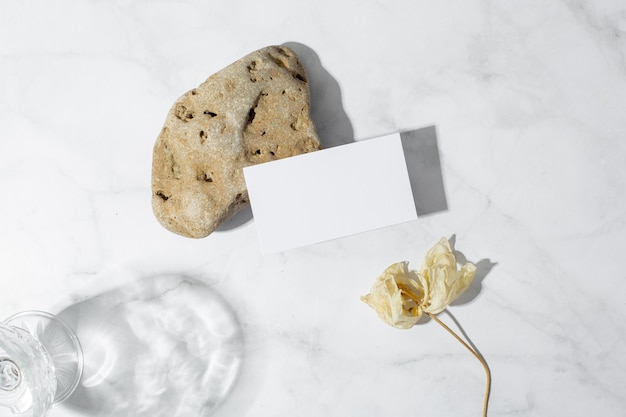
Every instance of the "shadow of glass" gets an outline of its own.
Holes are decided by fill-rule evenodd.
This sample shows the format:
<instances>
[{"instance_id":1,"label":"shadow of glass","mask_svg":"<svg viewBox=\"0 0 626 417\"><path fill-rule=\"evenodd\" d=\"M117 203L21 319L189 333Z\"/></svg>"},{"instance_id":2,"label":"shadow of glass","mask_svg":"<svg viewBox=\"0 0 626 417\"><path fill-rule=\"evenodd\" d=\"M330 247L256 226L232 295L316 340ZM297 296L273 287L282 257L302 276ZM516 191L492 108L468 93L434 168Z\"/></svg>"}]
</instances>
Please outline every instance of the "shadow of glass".
<instances>
[{"instance_id":1,"label":"shadow of glass","mask_svg":"<svg viewBox=\"0 0 626 417\"><path fill-rule=\"evenodd\" d=\"M225 400L238 376L243 359L243 337L236 317L225 301L209 287L198 281L183 277L166 276L146 279L83 301L69 307L58 314L76 331L83 347L85 362L82 383L64 405L90 415L127 417L136 416L208 416Z\"/></svg>"},{"instance_id":2,"label":"shadow of glass","mask_svg":"<svg viewBox=\"0 0 626 417\"><path fill-rule=\"evenodd\" d=\"M298 56L306 71L309 84L311 105L310 116L314 123L323 148L328 148L349 143L354 141L354 134L352 125L343 107L341 92L339 84L322 65L318 55L310 48L302 44L294 42L288 42L283 45L293 50ZM224 232L238 228L250 221L253 216L249 204L219 227L215 232Z\"/></svg>"},{"instance_id":3,"label":"shadow of glass","mask_svg":"<svg viewBox=\"0 0 626 417\"><path fill-rule=\"evenodd\" d=\"M441 166L435 125L427 127L400 133L401 140L403 148L413 195L418 216L422 216L444 211L448 209Z\"/></svg>"}]
</instances>

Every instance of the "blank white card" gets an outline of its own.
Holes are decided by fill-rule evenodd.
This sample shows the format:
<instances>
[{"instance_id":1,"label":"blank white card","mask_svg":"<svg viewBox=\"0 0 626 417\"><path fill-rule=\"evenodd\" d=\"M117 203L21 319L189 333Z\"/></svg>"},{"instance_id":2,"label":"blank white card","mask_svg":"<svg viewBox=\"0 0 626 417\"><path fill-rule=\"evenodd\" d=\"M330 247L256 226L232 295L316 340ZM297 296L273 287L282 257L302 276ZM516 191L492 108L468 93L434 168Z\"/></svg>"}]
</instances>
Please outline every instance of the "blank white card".
<instances>
[{"instance_id":1,"label":"blank white card","mask_svg":"<svg viewBox=\"0 0 626 417\"><path fill-rule=\"evenodd\" d=\"M399 133L357 142L244 168L244 174L261 248L264 253L278 252L414 220L417 215L401 141Z\"/></svg>"}]
</instances>

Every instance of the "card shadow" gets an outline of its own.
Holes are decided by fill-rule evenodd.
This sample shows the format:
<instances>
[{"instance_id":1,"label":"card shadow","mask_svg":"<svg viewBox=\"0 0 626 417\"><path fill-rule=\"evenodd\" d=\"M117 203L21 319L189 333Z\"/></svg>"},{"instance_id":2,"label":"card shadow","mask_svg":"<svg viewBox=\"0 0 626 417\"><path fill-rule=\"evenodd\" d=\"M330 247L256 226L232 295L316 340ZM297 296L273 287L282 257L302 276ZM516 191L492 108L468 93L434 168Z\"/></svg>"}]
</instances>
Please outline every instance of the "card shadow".
<instances>
[{"instance_id":1,"label":"card shadow","mask_svg":"<svg viewBox=\"0 0 626 417\"><path fill-rule=\"evenodd\" d=\"M417 213L418 217L444 211L448 209L438 145L436 126L430 126L413 130L400 132L400 135Z\"/></svg>"}]
</instances>

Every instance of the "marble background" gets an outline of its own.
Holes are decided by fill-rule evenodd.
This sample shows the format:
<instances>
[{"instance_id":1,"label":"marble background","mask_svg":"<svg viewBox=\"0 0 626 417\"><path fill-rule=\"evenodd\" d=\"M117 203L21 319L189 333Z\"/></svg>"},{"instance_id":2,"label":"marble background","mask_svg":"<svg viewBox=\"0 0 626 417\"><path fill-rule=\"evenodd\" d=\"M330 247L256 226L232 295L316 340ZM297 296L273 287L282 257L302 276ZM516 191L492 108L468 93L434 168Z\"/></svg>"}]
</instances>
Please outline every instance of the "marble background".
<instances>
[{"instance_id":1,"label":"marble background","mask_svg":"<svg viewBox=\"0 0 626 417\"><path fill-rule=\"evenodd\" d=\"M63 314L73 323L100 334L87 341L85 382L73 398L51 410L54 417L98 415L333 416L381 416L386 415L479 416L485 379L479 363L431 320L404 332L384 325L359 298L388 264L406 259L417 268L426 250L442 236L454 237L456 248L479 267L479 275L466 294L440 317L469 336L491 366L493 377L490 416L622 416L626 407L626 281L620 253L626 246L626 5L622 0L580 1L297 1L27 0L0 4L0 317L31 308ZM420 220L274 255L261 256L249 209L204 240L190 240L165 231L154 219L150 205L151 149L173 100L215 72L253 50L272 44L289 44L300 54L310 76L314 120L325 147L418 128L415 162L419 171ZM201 373L220 336L234 347L221 364L239 372L231 393L220 407L213 407L214 389Z\"/></svg>"}]
</instances>

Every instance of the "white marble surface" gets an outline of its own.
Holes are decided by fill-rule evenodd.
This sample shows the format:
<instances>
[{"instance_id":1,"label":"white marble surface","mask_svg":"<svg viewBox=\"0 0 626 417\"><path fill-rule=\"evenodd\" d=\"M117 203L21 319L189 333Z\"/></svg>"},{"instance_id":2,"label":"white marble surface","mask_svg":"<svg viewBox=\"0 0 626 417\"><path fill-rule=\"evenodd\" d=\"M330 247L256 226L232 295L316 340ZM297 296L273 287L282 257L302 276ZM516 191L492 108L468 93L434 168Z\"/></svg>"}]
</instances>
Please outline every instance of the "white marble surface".
<instances>
[{"instance_id":1,"label":"white marble surface","mask_svg":"<svg viewBox=\"0 0 626 417\"><path fill-rule=\"evenodd\" d=\"M67 313L113 294L129 297L170 327L180 320L201 339L205 326L191 326L180 310L168 307L163 294L141 299L131 291L162 275L183 275L204 291L213 288L229 303L242 328L244 357L234 389L215 416L381 416L385 415L480 416L484 378L480 365L433 321L404 332L384 325L359 298L387 265L404 259L418 265L426 249L442 236L455 236L457 248L471 261L480 262L480 276L463 299L448 309L489 362L493 375L490 416L622 416L626 407L626 300L622 251L626 246L626 4L622 1L360 1L274 2L42 0L2 2L0 18L0 317L30 308ZM422 215L418 221L270 256L261 256L249 211L206 239L192 240L170 234L155 221L150 208L151 148L173 100L213 73L256 48L289 42L301 55L311 78L313 114L325 146L416 128L422 128ZM107 382L117 394L117 414L108 405L112 397L78 392L72 400L53 409L50 416L123 415L199 415L204 394L193 378L198 366L172 363L160 372L157 354L154 362L123 360ZM151 384L183 382L189 373L187 394L165 395ZM183 291L181 300L201 317L206 306ZM108 314L93 308L73 318L104 321ZM144 340L150 351L168 352Z\"/></svg>"}]
</instances>

